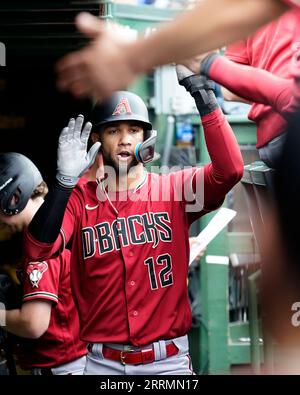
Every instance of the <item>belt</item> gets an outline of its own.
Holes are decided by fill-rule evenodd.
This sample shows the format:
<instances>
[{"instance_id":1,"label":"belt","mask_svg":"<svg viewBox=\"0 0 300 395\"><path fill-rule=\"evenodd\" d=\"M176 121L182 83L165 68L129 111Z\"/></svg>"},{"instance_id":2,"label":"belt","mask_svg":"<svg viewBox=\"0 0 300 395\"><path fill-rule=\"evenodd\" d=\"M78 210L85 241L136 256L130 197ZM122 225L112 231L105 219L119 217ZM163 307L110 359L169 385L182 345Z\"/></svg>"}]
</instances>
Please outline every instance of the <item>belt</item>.
<instances>
[{"instance_id":1,"label":"belt","mask_svg":"<svg viewBox=\"0 0 300 395\"><path fill-rule=\"evenodd\" d=\"M153 348L146 348L139 351L123 351L114 349L103 345L102 354L103 352L103 357L108 359L120 362L124 365L129 364L135 364L133 365L142 364L146 364L151 363L155 361L155 353ZM178 349L174 343L166 344L166 357L170 357L175 355L178 353Z\"/></svg>"}]
</instances>

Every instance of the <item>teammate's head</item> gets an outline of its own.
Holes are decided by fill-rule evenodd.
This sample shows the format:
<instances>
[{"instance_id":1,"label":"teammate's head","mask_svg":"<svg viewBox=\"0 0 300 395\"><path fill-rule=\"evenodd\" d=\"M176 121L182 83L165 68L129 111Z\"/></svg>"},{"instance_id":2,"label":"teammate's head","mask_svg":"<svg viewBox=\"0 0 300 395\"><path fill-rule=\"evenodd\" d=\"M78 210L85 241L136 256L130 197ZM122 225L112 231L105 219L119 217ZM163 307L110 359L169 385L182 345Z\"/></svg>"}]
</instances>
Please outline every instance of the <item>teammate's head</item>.
<instances>
[{"instance_id":1,"label":"teammate's head","mask_svg":"<svg viewBox=\"0 0 300 395\"><path fill-rule=\"evenodd\" d=\"M35 212L34 207L42 202L41 198L45 196L48 190L46 183L43 180L39 171L32 161L20 153L9 152L7 153L0 153L0 223L8 226L13 231L19 231L29 224Z\"/></svg>"},{"instance_id":2,"label":"teammate's head","mask_svg":"<svg viewBox=\"0 0 300 395\"><path fill-rule=\"evenodd\" d=\"M91 117L91 121L93 125L92 134L92 139L94 142L100 140L102 145L101 148L105 165L113 166L118 172L123 171L127 172L134 166L141 162L144 163L148 162L153 158L156 132L152 130L152 125L149 120L147 107L141 98L135 94L127 91L117 91L106 102L96 105L93 110Z\"/></svg>"}]
</instances>

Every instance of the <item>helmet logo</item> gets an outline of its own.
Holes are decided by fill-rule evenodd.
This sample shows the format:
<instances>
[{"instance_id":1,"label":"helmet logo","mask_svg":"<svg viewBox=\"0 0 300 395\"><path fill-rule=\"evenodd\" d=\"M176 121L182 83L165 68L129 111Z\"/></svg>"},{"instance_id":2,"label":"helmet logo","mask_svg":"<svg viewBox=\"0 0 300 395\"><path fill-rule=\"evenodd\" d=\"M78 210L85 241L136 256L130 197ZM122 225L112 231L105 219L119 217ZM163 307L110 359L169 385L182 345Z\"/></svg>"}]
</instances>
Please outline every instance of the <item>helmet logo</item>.
<instances>
[{"instance_id":1,"label":"helmet logo","mask_svg":"<svg viewBox=\"0 0 300 395\"><path fill-rule=\"evenodd\" d=\"M48 264L45 262L31 262L30 264L29 262L27 269L27 273L29 276L30 281L32 285L32 287L34 287L38 288L38 284L42 277L43 277L43 273L48 269Z\"/></svg>"},{"instance_id":2,"label":"helmet logo","mask_svg":"<svg viewBox=\"0 0 300 395\"><path fill-rule=\"evenodd\" d=\"M116 107L114 111L113 112L112 116L117 116L121 115L132 114L131 108L128 99L125 97L123 97L119 102Z\"/></svg>"}]
</instances>

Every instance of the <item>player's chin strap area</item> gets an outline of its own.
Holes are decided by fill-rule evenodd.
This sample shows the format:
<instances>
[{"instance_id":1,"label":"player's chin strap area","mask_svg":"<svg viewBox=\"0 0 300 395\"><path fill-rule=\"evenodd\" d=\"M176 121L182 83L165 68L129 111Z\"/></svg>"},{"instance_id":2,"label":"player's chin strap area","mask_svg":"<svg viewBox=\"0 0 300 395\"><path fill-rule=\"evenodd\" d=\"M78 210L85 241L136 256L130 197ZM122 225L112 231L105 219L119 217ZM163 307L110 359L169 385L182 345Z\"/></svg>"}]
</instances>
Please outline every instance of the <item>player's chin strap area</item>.
<instances>
[{"instance_id":1,"label":"player's chin strap area","mask_svg":"<svg viewBox=\"0 0 300 395\"><path fill-rule=\"evenodd\" d=\"M144 163L148 163L156 159L155 156L155 146L157 134L157 130L151 130L150 133L150 137L143 142L142 143L138 143L135 148L135 156L139 162Z\"/></svg>"}]
</instances>

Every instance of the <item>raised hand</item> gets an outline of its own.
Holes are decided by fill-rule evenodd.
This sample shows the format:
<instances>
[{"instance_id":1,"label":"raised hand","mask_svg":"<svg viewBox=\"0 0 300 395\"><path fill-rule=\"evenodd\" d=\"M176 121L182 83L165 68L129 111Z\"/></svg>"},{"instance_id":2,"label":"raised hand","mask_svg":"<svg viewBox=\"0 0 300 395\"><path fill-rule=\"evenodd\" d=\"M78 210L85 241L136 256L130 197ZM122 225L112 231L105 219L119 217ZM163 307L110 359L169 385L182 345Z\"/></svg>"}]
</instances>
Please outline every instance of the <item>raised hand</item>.
<instances>
[{"instance_id":1,"label":"raised hand","mask_svg":"<svg viewBox=\"0 0 300 395\"><path fill-rule=\"evenodd\" d=\"M102 143L96 142L91 148L87 154L87 148L88 140L92 126L91 122L87 122L83 128L84 119L83 115L79 115L76 119L72 118L70 120L67 127L63 129L60 135L57 154L57 173L56 177L59 183L64 186L70 188L74 187L83 173L92 165Z\"/></svg>"}]
</instances>

